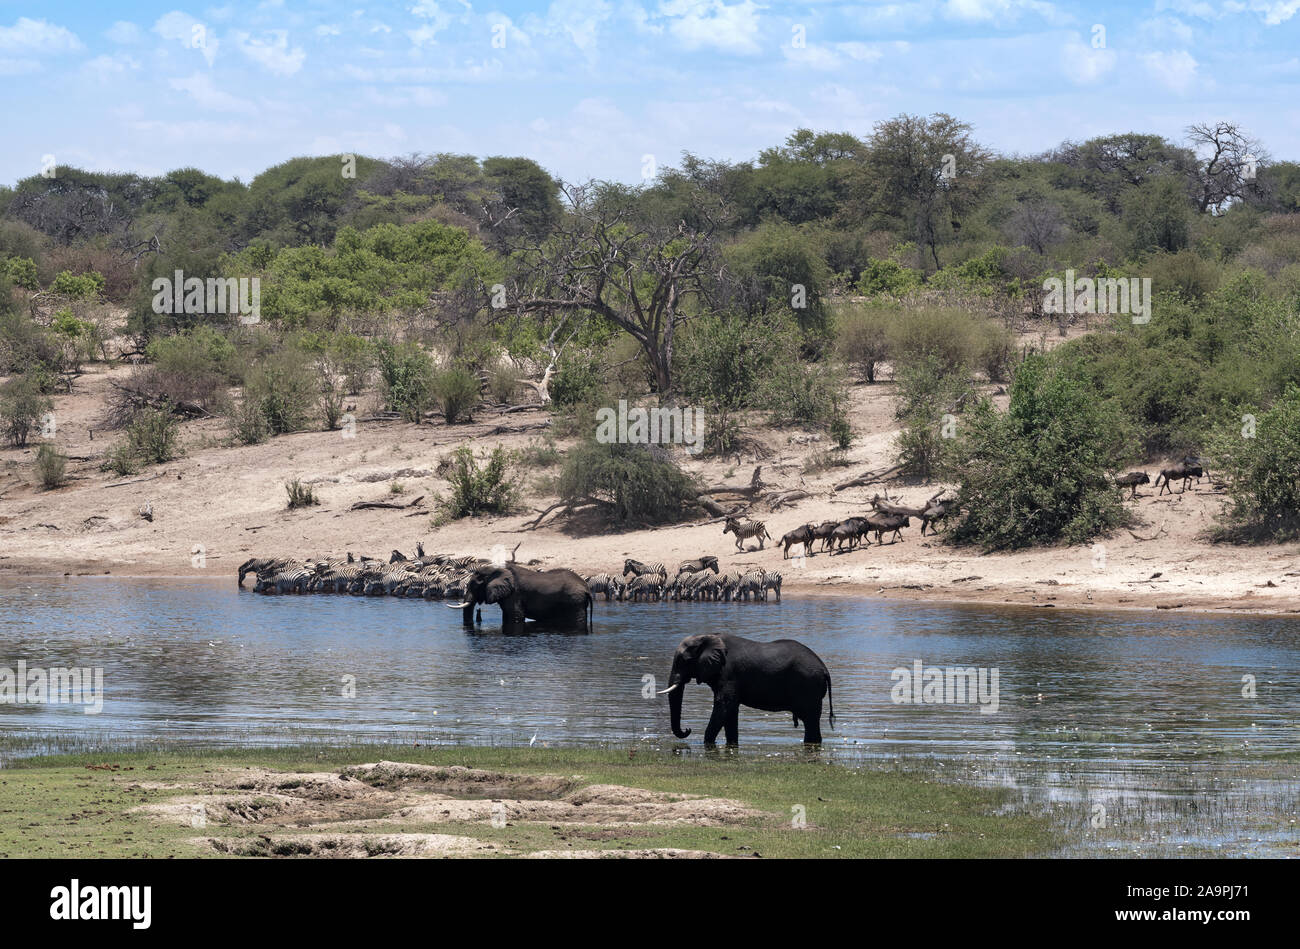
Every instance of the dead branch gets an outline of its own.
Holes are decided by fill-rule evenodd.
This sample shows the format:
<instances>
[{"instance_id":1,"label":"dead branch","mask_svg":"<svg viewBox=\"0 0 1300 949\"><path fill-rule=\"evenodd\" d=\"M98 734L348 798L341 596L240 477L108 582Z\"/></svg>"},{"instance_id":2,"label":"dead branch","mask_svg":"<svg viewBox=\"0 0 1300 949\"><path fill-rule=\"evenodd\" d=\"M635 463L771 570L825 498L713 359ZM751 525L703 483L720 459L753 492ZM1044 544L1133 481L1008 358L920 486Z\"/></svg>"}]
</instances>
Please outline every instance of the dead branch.
<instances>
[{"instance_id":1,"label":"dead branch","mask_svg":"<svg viewBox=\"0 0 1300 949\"><path fill-rule=\"evenodd\" d=\"M363 501L354 503L348 510L352 511L371 509L387 509L404 510L415 507L421 503L424 497L423 495L418 497L406 504L378 501Z\"/></svg>"}]
</instances>

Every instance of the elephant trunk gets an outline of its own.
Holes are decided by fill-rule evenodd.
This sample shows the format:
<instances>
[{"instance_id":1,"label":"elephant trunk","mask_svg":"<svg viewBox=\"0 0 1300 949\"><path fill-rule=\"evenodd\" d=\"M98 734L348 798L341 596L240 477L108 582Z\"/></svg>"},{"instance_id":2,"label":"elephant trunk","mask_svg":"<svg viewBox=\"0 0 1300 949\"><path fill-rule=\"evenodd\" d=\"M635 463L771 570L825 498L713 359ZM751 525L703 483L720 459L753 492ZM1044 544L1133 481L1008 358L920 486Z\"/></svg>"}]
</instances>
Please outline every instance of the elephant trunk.
<instances>
[{"instance_id":1,"label":"elephant trunk","mask_svg":"<svg viewBox=\"0 0 1300 949\"><path fill-rule=\"evenodd\" d=\"M671 672L668 691L670 704L670 719L672 732L678 739L685 739L692 733L690 728L682 729L681 724L681 717L682 703L687 677L681 674L675 661Z\"/></svg>"}]
</instances>

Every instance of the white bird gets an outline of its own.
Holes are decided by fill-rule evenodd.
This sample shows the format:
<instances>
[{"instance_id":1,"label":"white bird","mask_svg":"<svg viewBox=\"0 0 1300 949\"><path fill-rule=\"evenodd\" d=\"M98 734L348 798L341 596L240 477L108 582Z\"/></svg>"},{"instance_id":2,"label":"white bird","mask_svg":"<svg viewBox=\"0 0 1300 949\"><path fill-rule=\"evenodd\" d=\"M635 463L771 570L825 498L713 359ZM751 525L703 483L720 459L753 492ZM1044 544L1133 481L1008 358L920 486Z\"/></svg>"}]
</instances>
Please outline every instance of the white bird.
<instances>
[{"instance_id":1,"label":"white bird","mask_svg":"<svg viewBox=\"0 0 1300 949\"><path fill-rule=\"evenodd\" d=\"M537 736L536 732L534 734L530 740L529 745L533 746L535 742L537 737Z\"/></svg>"}]
</instances>

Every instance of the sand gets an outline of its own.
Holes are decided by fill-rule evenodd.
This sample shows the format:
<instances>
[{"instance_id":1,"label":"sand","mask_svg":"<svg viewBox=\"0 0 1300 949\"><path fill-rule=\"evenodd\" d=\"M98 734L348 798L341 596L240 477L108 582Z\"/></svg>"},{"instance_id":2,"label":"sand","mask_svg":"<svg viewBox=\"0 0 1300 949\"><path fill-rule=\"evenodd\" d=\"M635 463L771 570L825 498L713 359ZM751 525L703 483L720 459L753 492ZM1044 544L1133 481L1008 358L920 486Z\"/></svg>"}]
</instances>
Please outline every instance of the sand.
<instances>
[{"instance_id":1,"label":"sand","mask_svg":"<svg viewBox=\"0 0 1300 949\"><path fill-rule=\"evenodd\" d=\"M906 529L901 542L848 553L784 561L779 548L740 550L712 517L677 527L611 533L587 522L546 520L536 531L522 526L555 501L542 482L559 468L529 471L524 480L522 514L466 519L435 528L431 522L436 496L449 490L437 471L439 461L457 446L521 448L545 435L551 414L541 409L511 412L485 410L470 424L364 421L374 396L361 397L355 436L317 431L281 436L259 446L228 447L225 421L209 418L183 423L183 458L124 479L100 470L105 451L122 436L99 428L110 381L127 377L130 367L94 365L79 380L72 394L55 396L56 446L70 457L68 485L48 492L35 485L34 449L0 448L0 576L103 575L118 577L214 577L233 584L237 565L252 555L320 556L348 551L386 558L394 547L413 556L417 540L428 550L490 556L516 547L519 562L574 568L581 573L618 572L625 556L671 564L705 554L718 555L724 571L756 566L783 571L785 596L842 594L1067 608L1206 610L1255 613L1300 611L1300 544L1242 547L1208 542L1206 534L1225 501L1221 486L1206 479L1186 492L1160 497L1147 485L1131 503L1142 525L1091 544L987 555ZM847 466L806 473L807 462L830 446L824 435L789 429L759 429L763 457L699 460L683 455L684 467L709 484L747 484L757 463L767 483L806 490L812 496L773 513L756 513L774 537L807 522L841 518L868 510L868 498L887 487L890 497L916 505L945 486L889 484L834 492L831 486L867 471L890 468L896 429L893 383L853 386L850 412L856 438ZM294 477L315 485L321 505L287 511L284 483ZM385 501L406 505L413 507L351 511L355 501ZM152 523L139 515L144 504L152 506Z\"/></svg>"}]
</instances>

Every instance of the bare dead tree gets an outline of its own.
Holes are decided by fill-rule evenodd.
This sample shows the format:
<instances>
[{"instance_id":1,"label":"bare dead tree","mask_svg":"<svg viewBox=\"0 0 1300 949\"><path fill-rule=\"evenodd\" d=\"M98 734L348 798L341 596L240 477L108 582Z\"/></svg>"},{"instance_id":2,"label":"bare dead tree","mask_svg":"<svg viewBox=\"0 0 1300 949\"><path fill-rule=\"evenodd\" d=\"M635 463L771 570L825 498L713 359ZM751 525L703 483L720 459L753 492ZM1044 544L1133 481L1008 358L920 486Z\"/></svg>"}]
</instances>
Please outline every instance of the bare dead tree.
<instances>
[{"instance_id":1,"label":"bare dead tree","mask_svg":"<svg viewBox=\"0 0 1300 949\"><path fill-rule=\"evenodd\" d=\"M1200 158L1195 177L1196 201L1201 212L1220 212L1230 201L1242 198L1254 185L1258 168L1265 164L1268 158L1263 145L1256 139L1245 134L1237 124L1226 122L1200 123L1189 126L1187 130L1188 139Z\"/></svg>"},{"instance_id":2,"label":"bare dead tree","mask_svg":"<svg viewBox=\"0 0 1300 949\"><path fill-rule=\"evenodd\" d=\"M509 298L516 314L597 314L624 330L642 347L651 368L656 389L663 397L672 394L671 366L676 329L691 315L690 299L707 299L713 282L717 248L715 238L722 216L722 205L703 192L697 222L651 223L637 216L632 196L589 185L561 185L570 207L563 221L547 240L521 243L513 247L517 268ZM559 354L552 349L552 370Z\"/></svg>"}]
</instances>

